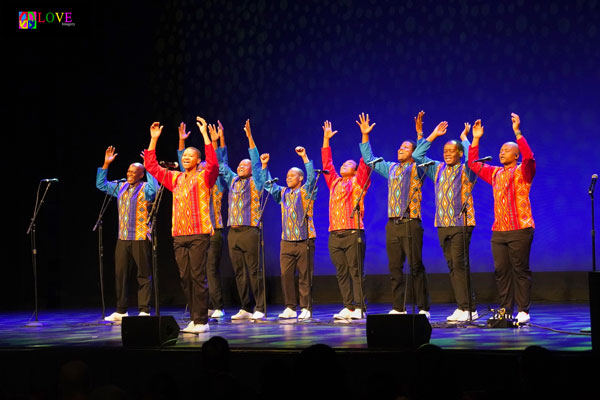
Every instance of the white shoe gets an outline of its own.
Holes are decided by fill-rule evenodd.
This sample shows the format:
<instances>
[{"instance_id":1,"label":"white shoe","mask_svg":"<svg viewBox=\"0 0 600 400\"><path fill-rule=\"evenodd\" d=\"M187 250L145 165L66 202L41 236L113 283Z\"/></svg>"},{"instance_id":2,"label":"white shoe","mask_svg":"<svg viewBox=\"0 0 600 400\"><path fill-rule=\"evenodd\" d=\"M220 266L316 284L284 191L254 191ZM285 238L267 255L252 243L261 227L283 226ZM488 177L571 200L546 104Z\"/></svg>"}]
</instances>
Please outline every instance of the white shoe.
<instances>
[{"instance_id":1,"label":"white shoe","mask_svg":"<svg viewBox=\"0 0 600 400\"><path fill-rule=\"evenodd\" d=\"M278 315L279 318L282 319L293 319L297 317L297 312L289 307L287 307L283 312Z\"/></svg>"},{"instance_id":2,"label":"white shoe","mask_svg":"<svg viewBox=\"0 0 600 400\"><path fill-rule=\"evenodd\" d=\"M346 319L350 319L351 317L352 312L347 308L343 308L339 313L335 314L334 314L333 318L336 319L341 320Z\"/></svg>"},{"instance_id":3,"label":"white shoe","mask_svg":"<svg viewBox=\"0 0 600 400\"><path fill-rule=\"evenodd\" d=\"M224 317L225 313L224 310L216 309L210 314L210 318L214 318L216 319Z\"/></svg>"},{"instance_id":4,"label":"white shoe","mask_svg":"<svg viewBox=\"0 0 600 400\"><path fill-rule=\"evenodd\" d=\"M111 322L121 322L122 318L128 316L128 314L127 312L123 314L117 312L113 312L112 314L107 317L105 317L105 320Z\"/></svg>"},{"instance_id":5,"label":"white shoe","mask_svg":"<svg viewBox=\"0 0 600 400\"><path fill-rule=\"evenodd\" d=\"M464 322L469 321L469 311L462 311L463 314L455 321L459 322ZM475 320L479 318L477 311L473 311L472 313L471 311L471 320Z\"/></svg>"},{"instance_id":6,"label":"white shoe","mask_svg":"<svg viewBox=\"0 0 600 400\"><path fill-rule=\"evenodd\" d=\"M195 324L191 332L197 334L207 332L210 330L210 327L208 323L204 324Z\"/></svg>"},{"instance_id":7,"label":"white shoe","mask_svg":"<svg viewBox=\"0 0 600 400\"><path fill-rule=\"evenodd\" d=\"M398 311L394 309L392 309L388 314L394 315L403 314L407 314L407 312L405 311Z\"/></svg>"},{"instance_id":8,"label":"white shoe","mask_svg":"<svg viewBox=\"0 0 600 400\"><path fill-rule=\"evenodd\" d=\"M265 318L265 314L264 313L259 311L255 311L252 315L250 319L253 320L261 320Z\"/></svg>"},{"instance_id":9,"label":"white shoe","mask_svg":"<svg viewBox=\"0 0 600 400\"><path fill-rule=\"evenodd\" d=\"M138 315L139 316L150 316L150 313L144 312L145 311L140 311Z\"/></svg>"},{"instance_id":10,"label":"white shoe","mask_svg":"<svg viewBox=\"0 0 600 400\"><path fill-rule=\"evenodd\" d=\"M521 324L525 324L530 322L530 316L528 312L521 311L517 314L516 318L518 323Z\"/></svg>"},{"instance_id":11,"label":"white shoe","mask_svg":"<svg viewBox=\"0 0 600 400\"><path fill-rule=\"evenodd\" d=\"M193 321L190 321L186 328L185 328L180 331L184 332L189 333L194 333L194 331L195 325Z\"/></svg>"},{"instance_id":12,"label":"white shoe","mask_svg":"<svg viewBox=\"0 0 600 400\"><path fill-rule=\"evenodd\" d=\"M457 308L451 315L446 318L448 322L456 322L460 320L462 318L464 318L464 311ZM467 317L468 319L468 314Z\"/></svg>"},{"instance_id":13,"label":"white shoe","mask_svg":"<svg viewBox=\"0 0 600 400\"><path fill-rule=\"evenodd\" d=\"M354 320L361 320L365 318L366 313L364 313L361 309L357 308L355 310L351 312L351 314L350 318Z\"/></svg>"},{"instance_id":14,"label":"white shoe","mask_svg":"<svg viewBox=\"0 0 600 400\"><path fill-rule=\"evenodd\" d=\"M303 308L298 318L298 320L306 320L311 318L312 316L312 315L311 311L305 308Z\"/></svg>"},{"instance_id":15,"label":"white shoe","mask_svg":"<svg viewBox=\"0 0 600 400\"><path fill-rule=\"evenodd\" d=\"M419 313L420 314L422 314L426 316L429 321L431 316L429 311L424 310L420 310Z\"/></svg>"},{"instance_id":16,"label":"white shoe","mask_svg":"<svg viewBox=\"0 0 600 400\"><path fill-rule=\"evenodd\" d=\"M237 320L250 319L252 316L252 314L242 309L240 309L237 314L234 315L230 318L233 320Z\"/></svg>"},{"instance_id":17,"label":"white shoe","mask_svg":"<svg viewBox=\"0 0 600 400\"><path fill-rule=\"evenodd\" d=\"M213 309L208 309L207 314L209 318L211 318L213 313L216 311Z\"/></svg>"}]
</instances>

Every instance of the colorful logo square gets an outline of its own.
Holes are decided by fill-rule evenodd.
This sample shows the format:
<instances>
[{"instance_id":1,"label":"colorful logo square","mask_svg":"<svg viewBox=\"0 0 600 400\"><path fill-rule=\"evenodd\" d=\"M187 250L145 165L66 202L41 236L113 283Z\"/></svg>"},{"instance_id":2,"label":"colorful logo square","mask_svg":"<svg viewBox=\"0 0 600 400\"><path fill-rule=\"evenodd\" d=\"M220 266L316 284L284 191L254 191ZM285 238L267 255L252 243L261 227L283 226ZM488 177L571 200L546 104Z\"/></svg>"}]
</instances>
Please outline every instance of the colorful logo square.
<instances>
[{"instance_id":1,"label":"colorful logo square","mask_svg":"<svg viewBox=\"0 0 600 400\"><path fill-rule=\"evenodd\" d=\"M36 12L19 12L19 29L37 29L36 16Z\"/></svg>"}]
</instances>

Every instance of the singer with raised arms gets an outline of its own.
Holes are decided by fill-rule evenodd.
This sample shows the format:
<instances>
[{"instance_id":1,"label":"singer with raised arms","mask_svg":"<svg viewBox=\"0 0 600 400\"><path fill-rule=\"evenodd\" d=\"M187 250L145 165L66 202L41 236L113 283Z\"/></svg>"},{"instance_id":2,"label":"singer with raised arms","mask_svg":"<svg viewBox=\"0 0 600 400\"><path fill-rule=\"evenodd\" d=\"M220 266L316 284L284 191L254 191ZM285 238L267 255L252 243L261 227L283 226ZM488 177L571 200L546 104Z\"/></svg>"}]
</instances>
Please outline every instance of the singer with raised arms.
<instances>
[{"instance_id":1,"label":"singer with raised arms","mask_svg":"<svg viewBox=\"0 0 600 400\"><path fill-rule=\"evenodd\" d=\"M201 333L209 330L208 319L208 294L206 268L208 250L210 238L214 231L210 218L210 190L216 182L219 173L217 157L208 134L206 120L197 116L197 124L204 140L206 159L206 167L199 172L198 166L201 161L201 154L199 149L189 146L182 155L182 164L185 172L173 171L160 167L156 159L156 145L164 127L155 121L150 128L151 139L145 158L145 164L148 171L152 175L169 190L173 192L172 232L175 257L179 270L181 286L190 309L191 321L183 331L189 333ZM185 130L185 124L181 124L181 129Z\"/></svg>"},{"instance_id":2,"label":"singer with raised arms","mask_svg":"<svg viewBox=\"0 0 600 400\"><path fill-rule=\"evenodd\" d=\"M268 180L265 187L277 203L281 205L282 221L282 231L280 251L280 258L281 278L284 300L286 308L278 317L284 319L292 319L297 317L296 309L299 301L301 310L298 320L310 319L312 315L311 290L311 285L314 262L314 256L316 232L313 221L313 208L315 197L315 182L313 162L308 159L305 148L298 145L294 150L303 160L306 171L306 180L304 184L305 174L300 168L293 167L288 170L286 178L287 187L279 186L273 181L267 168L270 158L269 154L261 156L262 169L266 171ZM295 284L295 277L298 272L298 285Z\"/></svg>"},{"instance_id":3,"label":"singer with raised arms","mask_svg":"<svg viewBox=\"0 0 600 400\"><path fill-rule=\"evenodd\" d=\"M331 122L326 120L322 128L324 133L323 139L322 156L323 169L328 171L325 178L329 191L329 237L328 246L331 259L336 269L336 275L344 307L339 313L334 314L334 318L339 320L360 319L364 318L366 299L364 288L364 261L366 246L366 239L363 222L364 210L364 194L370 183L369 176L370 169L361 157L359 164L352 160L347 160L342 165L338 176L332 160L332 152L329 144L331 138L338 132L332 130ZM352 211L358 202L359 208L358 212ZM363 186L366 190L361 196Z\"/></svg>"},{"instance_id":4,"label":"singer with raised arms","mask_svg":"<svg viewBox=\"0 0 600 400\"><path fill-rule=\"evenodd\" d=\"M226 162L226 146L219 153L219 170L228 187L228 224L229 228L228 241L229 253L233 268L239 297L241 301L241 309L230 318L234 320L242 320L246 319L261 320L265 318L264 289L261 280L259 268L260 220L260 199L267 173L262 171L259 155L252 134L249 120L247 120L244 129L248 142L250 159L241 160L237 168L237 174L233 172ZM255 307L253 312L252 294L254 295Z\"/></svg>"},{"instance_id":5,"label":"singer with raised arms","mask_svg":"<svg viewBox=\"0 0 600 400\"><path fill-rule=\"evenodd\" d=\"M460 141L452 140L445 142L443 150L443 162L432 160L425 155L435 139L446 134L448 123L443 120L425 140L419 142L411 157L420 165L433 161L433 165L427 169L426 174L434 182L435 202L435 215L434 224L437 228L439 241L447 263L457 306L456 310L447 318L447 322L461 322L478 318L475 302L472 301L473 295L469 288L469 279L467 275L469 259L469 248L472 232L475 226L475 218L473 200L471 193L476 176L461 160L469 144L467 137L471 125L465 122Z\"/></svg>"},{"instance_id":6,"label":"singer with raised arms","mask_svg":"<svg viewBox=\"0 0 600 400\"><path fill-rule=\"evenodd\" d=\"M210 238L207 261L207 276L209 296L208 317L217 319L225 316L221 281L220 266L223 243L225 237L223 233L222 198L227 186L223 178L220 175L210 191L210 218L214 229L214 233ZM219 152L222 153L220 157L227 163L227 155L224 151L225 145L223 125L218 120L218 128L211 124L208 125L208 128L213 147L217 153L219 159ZM185 124L181 123L179 127L178 158L180 170L184 172L182 159L185 148L185 142L191 133L185 131ZM198 166L199 172L206 168L206 161L201 161ZM220 145L216 143L220 141Z\"/></svg>"},{"instance_id":7,"label":"singer with raised arms","mask_svg":"<svg viewBox=\"0 0 600 400\"><path fill-rule=\"evenodd\" d=\"M429 319L430 315L429 295L426 272L422 261L423 229L421 221L421 214L422 184L425 173L427 167L418 167L412 156L417 144L411 140L404 140L397 151L397 162L382 161L373 165L374 171L385 178L388 183L388 221L386 225L386 247L389 263L392 291L392 309L389 314L406 314L406 288L403 267L404 263L407 258L412 279L413 293L420 314L425 314ZM376 159L372 152L369 136L375 124L370 125L369 116L362 113L357 122L362 132L362 141L360 145L361 154L365 162L369 163ZM415 120L418 141L423 141L422 118L425 113L421 110Z\"/></svg>"},{"instance_id":8,"label":"singer with raised arms","mask_svg":"<svg viewBox=\"0 0 600 400\"><path fill-rule=\"evenodd\" d=\"M125 182L111 182L107 180L108 168L117 156L114 146L109 146L105 152L104 165L97 170L96 185L98 189L112 196L117 198L119 224L118 239L115 248L115 277L117 304L116 311L104 319L111 322L119 322L124 317L128 316L128 305L127 301L128 285L128 268L131 260L137 266L138 295L138 302L139 316L150 316L151 282L151 250L150 229L146 223L150 203L154 200L158 185L152 176L148 175L147 182L141 181L145 174L145 167L139 163L132 163L128 168Z\"/></svg>"},{"instance_id":9,"label":"singer with raised arms","mask_svg":"<svg viewBox=\"0 0 600 400\"><path fill-rule=\"evenodd\" d=\"M495 270L495 277L501 304L507 315L512 316L515 300L518 308L517 321L521 323L528 323L530 319L531 272L529 262L535 226L532 213L529 195L536 168L534 155L520 129L520 119L517 114L511 113L512 127L517 142L505 142L500 149L499 159L502 166L493 166L471 161L479 159L479 143L485 131L480 119L473 124L473 141L469 149L469 167L486 182L492 185L494 201L494 222L492 226L491 246ZM521 157L521 164L517 163Z\"/></svg>"}]
</instances>

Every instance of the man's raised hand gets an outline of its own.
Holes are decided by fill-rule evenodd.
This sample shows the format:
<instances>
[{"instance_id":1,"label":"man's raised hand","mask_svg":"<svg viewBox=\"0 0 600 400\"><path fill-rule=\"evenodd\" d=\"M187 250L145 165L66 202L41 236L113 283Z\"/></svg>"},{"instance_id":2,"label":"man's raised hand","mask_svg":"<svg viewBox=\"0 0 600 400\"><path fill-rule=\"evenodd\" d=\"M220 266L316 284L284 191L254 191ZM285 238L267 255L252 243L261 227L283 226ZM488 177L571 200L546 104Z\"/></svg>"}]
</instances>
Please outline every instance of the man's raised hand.
<instances>
[{"instance_id":1,"label":"man's raised hand","mask_svg":"<svg viewBox=\"0 0 600 400\"><path fill-rule=\"evenodd\" d=\"M161 126L159 122L153 122L150 128L151 138L156 139L158 139L160 136L162 132L163 128L163 126Z\"/></svg>"},{"instance_id":2,"label":"man's raised hand","mask_svg":"<svg viewBox=\"0 0 600 400\"><path fill-rule=\"evenodd\" d=\"M189 131L188 130L186 134L186 124L183 122L181 122L178 128L179 135L179 139L185 141L189 136L191 132Z\"/></svg>"},{"instance_id":3,"label":"man's raised hand","mask_svg":"<svg viewBox=\"0 0 600 400\"><path fill-rule=\"evenodd\" d=\"M369 125L369 115L364 113L364 112L359 115L359 121L356 121L356 122L360 128L363 135L368 135L376 124L374 123L371 125Z\"/></svg>"},{"instance_id":4,"label":"man's raised hand","mask_svg":"<svg viewBox=\"0 0 600 400\"><path fill-rule=\"evenodd\" d=\"M423 134L423 117L425 113L422 109L418 114L417 117L414 117L415 122L415 126L418 137L421 137Z\"/></svg>"},{"instance_id":5,"label":"man's raised hand","mask_svg":"<svg viewBox=\"0 0 600 400\"><path fill-rule=\"evenodd\" d=\"M517 114L513 113L511 113L511 118L513 131L518 138L521 134L520 127L520 118Z\"/></svg>"},{"instance_id":6,"label":"man's raised hand","mask_svg":"<svg viewBox=\"0 0 600 400\"><path fill-rule=\"evenodd\" d=\"M110 163L112 163L118 154L114 152L116 151L115 147L111 146L109 146L105 152L104 167L103 169L106 169Z\"/></svg>"},{"instance_id":7,"label":"man's raised hand","mask_svg":"<svg viewBox=\"0 0 600 400\"><path fill-rule=\"evenodd\" d=\"M324 136L325 139L330 139L339 131L332 131L332 123L327 120L328 121L325 121L323 126Z\"/></svg>"},{"instance_id":8,"label":"man's raised hand","mask_svg":"<svg viewBox=\"0 0 600 400\"><path fill-rule=\"evenodd\" d=\"M464 125L464 129L461 134L460 137L461 141L465 141L468 140L468 133L470 132L471 126L468 122L465 122Z\"/></svg>"}]
</instances>

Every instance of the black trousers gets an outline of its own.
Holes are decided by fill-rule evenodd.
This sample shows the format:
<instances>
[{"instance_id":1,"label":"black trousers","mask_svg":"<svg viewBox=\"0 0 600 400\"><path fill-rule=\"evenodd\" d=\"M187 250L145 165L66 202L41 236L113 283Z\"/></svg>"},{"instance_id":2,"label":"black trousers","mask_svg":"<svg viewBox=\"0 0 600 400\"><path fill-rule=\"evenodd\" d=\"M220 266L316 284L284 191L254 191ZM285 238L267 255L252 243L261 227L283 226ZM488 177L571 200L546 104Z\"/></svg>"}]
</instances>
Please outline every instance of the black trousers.
<instances>
[{"instance_id":1,"label":"black trousers","mask_svg":"<svg viewBox=\"0 0 600 400\"><path fill-rule=\"evenodd\" d=\"M299 300L300 307L311 310L312 305L311 298L311 285L314 266L314 261L315 239L309 239L300 241L281 241L280 256L281 278L284 300L287 307L295 310ZM295 276L298 272L298 285L296 285Z\"/></svg>"},{"instance_id":2,"label":"black trousers","mask_svg":"<svg viewBox=\"0 0 600 400\"><path fill-rule=\"evenodd\" d=\"M214 234L210 238L207 261L207 272L209 296L209 308L214 309L224 309L220 268L221 257L224 237L223 233L223 229L215 229Z\"/></svg>"},{"instance_id":3,"label":"black trousers","mask_svg":"<svg viewBox=\"0 0 600 400\"><path fill-rule=\"evenodd\" d=\"M530 252L534 234L534 228L526 228L517 230L501 232L495 230L492 234L491 245L495 268L495 277L500 299L501 307L505 308L508 313L512 314L515 300L519 311L529 312L530 305L531 283L532 274L529 266Z\"/></svg>"},{"instance_id":4,"label":"black trousers","mask_svg":"<svg viewBox=\"0 0 600 400\"><path fill-rule=\"evenodd\" d=\"M469 249L472 232L474 228L473 226L463 227L438 227L438 236L449 270L450 278L458 308L464 311L469 311L469 294L473 297L473 293L468 294L467 287L467 280L465 264L465 246L463 238L463 228L466 233L466 261L469 266ZM475 311L477 307L473 299L472 304L471 311Z\"/></svg>"},{"instance_id":5,"label":"black trousers","mask_svg":"<svg viewBox=\"0 0 600 400\"><path fill-rule=\"evenodd\" d=\"M196 324L206 324L208 321L208 292L206 271L207 259L207 252L211 235L205 234L174 236L174 251L180 274L180 283L190 309L191 319Z\"/></svg>"},{"instance_id":6,"label":"black trousers","mask_svg":"<svg viewBox=\"0 0 600 400\"><path fill-rule=\"evenodd\" d=\"M127 312L128 306L127 296L128 290L128 274L132 259L137 267L138 295L138 307L139 311L150 312L150 302L152 289L151 284L151 244L149 240L122 240L118 239L116 244L115 251L115 275L116 281L117 313L123 313Z\"/></svg>"},{"instance_id":7,"label":"black trousers","mask_svg":"<svg viewBox=\"0 0 600 400\"><path fill-rule=\"evenodd\" d=\"M244 226L230 228L228 236L228 247L236 281L236 285L241 302L241 308L251 313L253 304L252 297L253 293L256 304L255 311L264 312L264 308L263 293L264 289L259 269L259 251L260 233L258 227ZM250 286L252 290L250 293Z\"/></svg>"},{"instance_id":8,"label":"black trousers","mask_svg":"<svg viewBox=\"0 0 600 400\"><path fill-rule=\"evenodd\" d=\"M427 278L424 266L422 260L423 230L420 218L410 220L389 220L386 226L386 247L389 263L389 269L391 277L393 309L397 311L405 311L405 278L403 272L404 261L410 256L409 264L411 277L411 283L414 290L413 294L419 310L430 310Z\"/></svg>"},{"instance_id":9,"label":"black trousers","mask_svg":"<svg viewBox=\"0 0 600 400\"><path fill-rule=\"evenodd\" d=\"M353 310L361 305L361 293L366 312L366 296L364 288L364 262L366 246L366 237L363 230L341 230L330 232L328 246L331 259L336 269L336 276L344 307Z\"/></svg>"}]
</instances>

